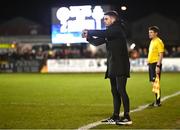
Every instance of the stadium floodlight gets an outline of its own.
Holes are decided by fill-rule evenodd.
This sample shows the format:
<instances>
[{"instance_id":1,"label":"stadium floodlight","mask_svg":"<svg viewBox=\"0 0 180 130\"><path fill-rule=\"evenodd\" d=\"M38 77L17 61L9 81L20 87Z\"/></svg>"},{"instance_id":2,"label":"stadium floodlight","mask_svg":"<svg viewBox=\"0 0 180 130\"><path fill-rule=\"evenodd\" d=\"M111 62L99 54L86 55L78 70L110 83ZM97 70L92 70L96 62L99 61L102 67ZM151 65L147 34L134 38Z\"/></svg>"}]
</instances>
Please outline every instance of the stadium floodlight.
<instances>
[{"instance_id":1,"label":"stadium floodlight","mask_svg":"<svg viewBox=\"0 0 180 130\"><path fill-rule=\"evenodd\" d=\"M123 5L122 7L121 5L121 10L123 11L127 10L127 6Z\"/></svg>"},{"instance_id":2,"label":"stadium floodlight","mask_svg":"<svg viewBox=\"0 0 180 130\"><path fill-rule=\"evenodd\" d=\"M133 50L135 48L136 44L134 43L133 42L130 46L130 49Z\"/></svg>"}]
</instances>

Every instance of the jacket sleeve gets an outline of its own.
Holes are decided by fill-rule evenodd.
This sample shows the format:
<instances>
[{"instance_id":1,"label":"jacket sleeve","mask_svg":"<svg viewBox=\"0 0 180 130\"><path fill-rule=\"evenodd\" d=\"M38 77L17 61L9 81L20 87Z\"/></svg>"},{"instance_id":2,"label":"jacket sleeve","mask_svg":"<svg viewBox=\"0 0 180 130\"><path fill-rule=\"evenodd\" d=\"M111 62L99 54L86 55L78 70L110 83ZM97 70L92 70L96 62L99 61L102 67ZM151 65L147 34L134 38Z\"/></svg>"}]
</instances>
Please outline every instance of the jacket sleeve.
<instances>
[{"instance_id":1,"label":"jacket sleeve","mask_svg":"<svg viewBox=\"0 0 180 130\"><path fill-rule=\"evenodd\" d=\"M114 28L110 28L105 30L88 30L88 36L95 36L103 38L118 38L116 37L120 38L122 37L123 39L124 37L124 35L121 28L119 27L112 27Z\"/></svg>"},{"instance_id":2,"label":"jacket sleeve","mask_svg":"<svg viewBox=\"0 0 180 130\"><path fill-rule=\"evenodd\" d=\"M99 37L95 38L91 36L90 38L88 35L87 41L91 44L95 46L98 46L106 43L106 42L105 38L101 38Z\"/></svg>"}]
</instances>

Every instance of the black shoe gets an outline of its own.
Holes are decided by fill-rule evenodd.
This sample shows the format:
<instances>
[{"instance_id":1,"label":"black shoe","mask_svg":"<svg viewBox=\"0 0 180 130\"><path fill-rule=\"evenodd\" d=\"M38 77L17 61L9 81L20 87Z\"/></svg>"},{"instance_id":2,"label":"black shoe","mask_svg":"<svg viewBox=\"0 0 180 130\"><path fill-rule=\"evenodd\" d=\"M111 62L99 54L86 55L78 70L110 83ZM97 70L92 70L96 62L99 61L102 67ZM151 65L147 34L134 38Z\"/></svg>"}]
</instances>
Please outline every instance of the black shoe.
<instances>
[{"instance_id":1,"label":"black shoe","mask_svg":"<svg viewBox=\"0 0 180 130\"><path fill-rule=\"evenodd\" d=\"M101 121L102 123L107 124L117 124L115 123L120 121L120 117L118 116L113 115L113 116L105 120Z\"/></svg>"},{"instance_id":2,"label":"black shoe","mask_svg":"<svg viewBox=\"0 0 180 130\"><path fill-rule=\"evenodd\" d=\"M119 122L116 122L117 125L131 125L132 123L132 119L131 121L130 116L125 116L124 118L123 116Z\"/></svg>"},{"instance_id":3,"label":"black shoe","mask_svg":"<svg viewBox=\"0 0 180 130\"><path fill-rule=\"evenodd\" d=\"M154 103L149 104L149 107L160 107L161 105L161 103L157 103L153 102Z\"/></svg>"}]
</instances>

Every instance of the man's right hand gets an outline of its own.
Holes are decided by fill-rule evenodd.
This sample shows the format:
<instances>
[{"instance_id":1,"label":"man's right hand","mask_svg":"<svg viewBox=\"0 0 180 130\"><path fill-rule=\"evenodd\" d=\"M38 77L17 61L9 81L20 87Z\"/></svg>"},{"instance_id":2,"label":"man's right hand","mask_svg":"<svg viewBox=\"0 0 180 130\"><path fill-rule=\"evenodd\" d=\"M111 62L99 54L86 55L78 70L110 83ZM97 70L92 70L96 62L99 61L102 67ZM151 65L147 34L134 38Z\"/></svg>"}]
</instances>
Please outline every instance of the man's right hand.
<instances>
[{"instance_id":1,"label":"man's right hand","mask_svg":"<svg viewBox=\"0 0 180 130\"><path fill-rule=\"evenodd\" d=\"M86 30L83 30L81 36L82 34L82 38L87 38L88 34L88 30L84 29Z\"/></svg>"}]
</instances>

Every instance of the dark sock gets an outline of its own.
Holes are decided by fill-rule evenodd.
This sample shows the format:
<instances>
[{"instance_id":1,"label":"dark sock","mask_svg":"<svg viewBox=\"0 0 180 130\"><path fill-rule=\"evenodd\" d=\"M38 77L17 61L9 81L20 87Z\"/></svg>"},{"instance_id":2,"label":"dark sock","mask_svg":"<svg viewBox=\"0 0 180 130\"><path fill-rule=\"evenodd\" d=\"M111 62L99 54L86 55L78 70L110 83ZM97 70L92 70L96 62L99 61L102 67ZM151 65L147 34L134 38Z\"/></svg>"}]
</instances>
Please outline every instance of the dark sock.
<instances>
[{"instance_id":1,"label":"dark sock","mask_svg":"<svg viewBox=\"0 0 180 130\"><path fill-rule=\"evenodd\" d=\"M129 119L130 118L129 113L125 113L124 116L124 117Z\"/></svg>"},{"instance_id":2,"label":"dark sock","mask_svg":"<svg viewBox=\"0 0 180 130\"><path fill-rule=\"evenodd\" d=\"M155 94L156 100L156 104L160 104L160 98L157 99L157 94Z\"/></svg>"}]
</instances>

